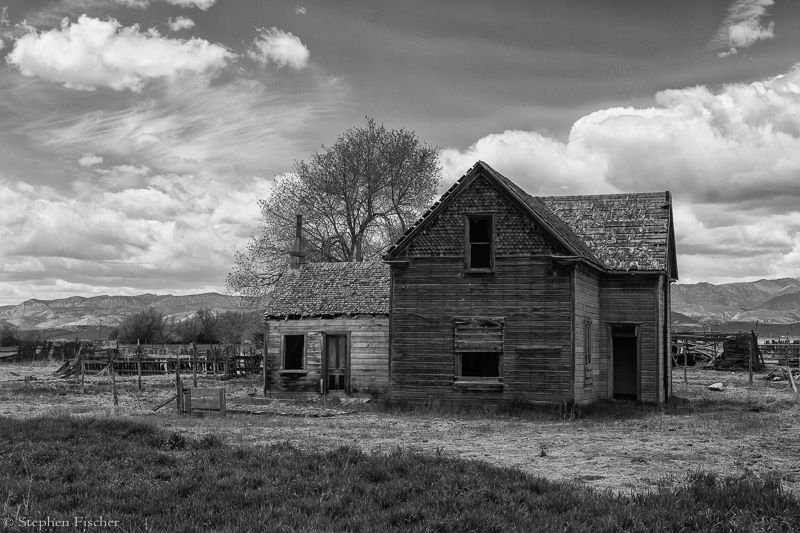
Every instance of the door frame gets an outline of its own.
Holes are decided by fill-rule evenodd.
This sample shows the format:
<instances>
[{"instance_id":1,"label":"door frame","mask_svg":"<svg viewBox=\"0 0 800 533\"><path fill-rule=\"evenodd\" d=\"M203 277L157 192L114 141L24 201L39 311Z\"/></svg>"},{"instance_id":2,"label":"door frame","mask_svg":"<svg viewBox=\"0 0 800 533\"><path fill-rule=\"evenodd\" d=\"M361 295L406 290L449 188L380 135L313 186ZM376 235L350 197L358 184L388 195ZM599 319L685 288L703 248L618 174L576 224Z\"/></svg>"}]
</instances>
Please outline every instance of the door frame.
<instances>
[{"instance_id":1,"label":"door frame","mask_svg":"<svg viewBox=\"0 0 800 533\"><path fill-rule=\"evenodd\" d=\"M351 389L350 383L351 379L351 332L344 330L327 330L322 332L322 366L321 370L323 383L322 392L323 396L329 394L328 365L327 340L328 336L342 336L346 338L346 346L345 355L346 359L345 378L345 394L349 397Z\"/></svg>"},{"instance_id":2,"label":"door frame","mask_svg":"<svg viewBox=\"0 0 800 533\"><path fill-rule=\"evenodd\" d=\"M620 326L627 327L634 327L636 342L636 402L641 401L642 352L641 348L642 338L642 322L615 322L607 324L608 346L608 399L614 399L614 338L613 329ZM617 337L624 337L631 338L628 335L617 335Z\"/></svg>"}]
</instances>

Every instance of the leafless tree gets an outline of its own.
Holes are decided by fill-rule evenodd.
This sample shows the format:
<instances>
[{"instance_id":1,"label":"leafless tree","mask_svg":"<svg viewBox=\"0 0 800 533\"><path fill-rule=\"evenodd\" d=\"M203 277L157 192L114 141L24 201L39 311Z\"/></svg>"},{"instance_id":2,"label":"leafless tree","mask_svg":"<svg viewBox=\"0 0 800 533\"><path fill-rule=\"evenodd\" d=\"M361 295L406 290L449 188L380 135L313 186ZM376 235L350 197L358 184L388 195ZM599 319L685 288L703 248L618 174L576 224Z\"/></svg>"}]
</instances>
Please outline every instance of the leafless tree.
<instances>
[{"instance_id":1,"label":"leafless tree","mask_svg":"<svg viewBox=\"0 0 800 533\"><path fill-rule=\"evenodd\" d=\"M377 259L415 221L434 198L441 178L441 168L438 163L438 148L429 146L406 129L390 130L368 118L366 126L346 130L332 146L313 153L308 162L296 161L291 172L275 179L270 197L259 200L262 216L258 234L254 235L244 252L237 253L234 267L227 280L229 290L248 296L262 296L278 278L285 267L295 234L296 214L302 214L306 260L311 261L359 261Z\"/></svg>"}]
</instances>

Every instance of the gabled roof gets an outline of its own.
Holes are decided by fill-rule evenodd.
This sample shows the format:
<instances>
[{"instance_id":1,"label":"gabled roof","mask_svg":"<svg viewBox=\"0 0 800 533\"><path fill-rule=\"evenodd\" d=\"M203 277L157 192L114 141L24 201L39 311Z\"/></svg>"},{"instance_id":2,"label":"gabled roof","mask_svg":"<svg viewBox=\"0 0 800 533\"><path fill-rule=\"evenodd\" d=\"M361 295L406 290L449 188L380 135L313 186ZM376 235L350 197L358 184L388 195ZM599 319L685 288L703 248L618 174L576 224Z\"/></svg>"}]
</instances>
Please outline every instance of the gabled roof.
<instances>
[{"instance_id":1,"label":"gabled roof","mask_svg":"<svg viewBox=\"0 0 800 533\"><path fill-rule=\"evenodd\" d=\"M601 267L594 254L569 226L553 214L540 199L530 196L515 184L482 161L478 161L474 166L446 191L438 201L432 205L412 227L391 246L384 257L385 260L393 260L409 245L416 235L423 231L449 204L480 175L488 180L525 214L542 226L553 238L557 242L573 256L578 256Z\"/></svg>"},{"instance_id":2,"label":"gabled roof","mask_svg":"<svg viewBox=\"0 0 800 533\"><path fill-rule=\"evenodd\" d=\"M309 263L296 270L286 270L274 288L264 314L264 318L303 317L321 317L345 315L372 315L389 313L389 294L390 272L388 266L379 262L342 262L338 263Z\"/></svg>"},{"instance_id":3,"label":"gabled roof","mask_svg":"<svg viewBox=\"0 0 800 533\"><path fill-rule=\"evenodd\" d=\"M677 279L677 268L672 220L671 198L668 192L584 196L538 197L531 196L517 185L482 161L478 162L450 188L388 251L384 258L387 262L398 258L410 244L477 176L482 175L492 183L527 215L532 218L547 231L570 253L605 271L616 272L642 271L647 272L667 272L671 278Z\"/></svg>"}]
</instances>

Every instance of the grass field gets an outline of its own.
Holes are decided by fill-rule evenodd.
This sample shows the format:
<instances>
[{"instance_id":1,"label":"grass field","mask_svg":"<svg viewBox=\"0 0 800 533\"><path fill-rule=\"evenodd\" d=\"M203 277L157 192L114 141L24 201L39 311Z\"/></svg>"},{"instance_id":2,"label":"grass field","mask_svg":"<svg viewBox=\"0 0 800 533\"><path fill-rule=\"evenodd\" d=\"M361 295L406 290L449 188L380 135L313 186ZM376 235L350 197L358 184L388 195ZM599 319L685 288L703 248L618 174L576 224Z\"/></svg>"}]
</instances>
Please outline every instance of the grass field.
<instances>
[{"instance_id":1,"label":"grass field","mask_svg":"<svg viewBox=\"0 0 800 533\"><path fill-rule=\"evenodd\" d=\"M364 404L261 401L256 378L215 383L227 387L231 416L178 417L170 406L154 413L152 409L172 392L174 377L146 377L143 392L136 390L135 378L119 378L120 406L111 403L109 378L90 378L82 396L76 380L52 380L53 367L35 364L0 367L0 473L0 500L4 519L63 520L74 516L105 517L125 522L124 530L381 531L395 529L414 531L800 531L798 496L800 492L800 404L786 382L773 382L757 375L751 387L745 375L689 369L684 384L682 369L674 374L675 395L666 407L611 402L583 408L564 406L534 407L515 405L498 410ZM715 381L725 382L725 392L710 392L706 386ZM12 522L7 531L31 531L36 527Z\"/></svg>"},{"instance_id":2,"label":"grass field","mask_svg":"<svg viewBox=\"0 0 800 533\"><path fill-rule=\"evenodd\" d=\"M178 433L156 429L153 424L121 419L77 418L62 416L19 420L0 418L0 471L7 473L0 481L0 494L5 495L2 512L7 531L26 531L60 523L69 522L69 529L81 529L82 521L101 525L88 530L119 528L128 531L557 531L793 531L800 526L800 501L781 490L780 481L741 476L722 479L695 471L677 482L661 484L645 492L623 495L567 483L560 483L475 461L396 448L387 454L370 454L349 446L318 452L305 451L287 443L242 447L226 444L213 432L191 440Z\"/></svg>"}]
</instances>

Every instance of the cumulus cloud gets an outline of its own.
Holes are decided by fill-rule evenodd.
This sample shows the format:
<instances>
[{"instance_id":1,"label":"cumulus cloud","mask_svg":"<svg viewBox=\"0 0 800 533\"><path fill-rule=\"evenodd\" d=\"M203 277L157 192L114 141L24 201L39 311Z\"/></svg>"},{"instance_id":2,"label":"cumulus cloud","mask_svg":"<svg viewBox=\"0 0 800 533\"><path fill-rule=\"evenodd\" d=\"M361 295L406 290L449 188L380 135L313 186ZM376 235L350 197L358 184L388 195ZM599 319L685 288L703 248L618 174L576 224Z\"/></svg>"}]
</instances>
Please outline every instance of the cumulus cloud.
<instances>
[{"instance_id":1,"label":"cumulus cloud","mask_svg":"<svg viewBox=\"0 0 800 533\"><path fill-rule=\"evenodd\" d=\"M717 49L723 48L728 49L717 54L721 57L737 54L737 48L746 48L760 40L774 39L774 22L763 25L762 20L767 14L767 8L774 4L774 0L735 0L728 9L728 15L712 39L711 46Z\"/></svg>"},{"instance_id":2,"label":"cumulus cloud","mask_svg":"<svg viewBox=\"0 0 800 533\"><path fill-rule=\"evenodd\" d=\"M78 161L79 165L85 167L91 167L95 165L101 164L103 162L103 158L99 156L94 156L96 155L90 153L82 156Z\"/></svg>"},{"instance_id":3,"label":"cumulus cloud","mask_svg":"<svg viewBox=\"0 0 800 533\"><path fill-rule=\"evenodd\" d=\"M800 196L800 64L782 75L750 84L734 83L713 91L703 86L659 92L654 107L602 109L583 117L574 123L567 140L557 140L533 132L511 131L485 136L466 150L446 149L440 153L447 183L459 177L478 159L484 160L534 194L583 194L663 190L671 190L680 209L675 212L681 259L694 257L697 281L718 279L717 260L723 260L730 275L748 271L754 276L800 275L800 256L789 255L800 251L800 216L796 211ZM785 266L783 273L769 271L768 264ZM753 270L757 258L764 260ZM774 260L766 260L766 249Z\"/></svg>"},{"instance_id":4,"label":"cumulus cloud","mask_svg":"<svg viewBox=\"0 0 800 533\"><path fill-rule=\"evenodd\" d=\"M224 47L198 38L183 40L163 38L154 28L141 33L137 24L124 29L115 19L101 20L84 15L74 23L65 20L60 28L40 33L34 31L18 39L6 61L18 68L23 75L64 84L68 89L93 90L99 87L109 87L118 91L124 90L141 91L147 81L156 78L172 78L187 74L197 74L222 67L233 57L233 53Z\"/></svg>"},{"instance_id":5,"label":"cumulus cloud","mask_svg":"<svg viewBox=\"0 0 800 533\"><path fill-rule=\"evenodd\" d=\"M192 175L161 174L147 176L139 185L111 190L89 183L84 189L78 181L72 198L49 187L35 186L18 181L0 180L0 199L8 208L0 211L0 260L5 265L0 274L0 291L6 299L21 287L33 287L18 302L42 291L41 285L48 286L49 298L67 294L130 293L128 289L179 292L203 290L223 290L226 275L232 265L235 248L247 239L256 226L260 215L256 199L269 193L269 180L255 177L230 181Z\"/></svg>"},{"instance_id":6,"label":"cumulus cloud","mask_svg":"<svg viewBox=\"0 0 800 533\"><path fill-rule=\"evenodd\" d=\"M172 31L178 31L192 28L195 24L193 20L187 17L177 16L173 21L171 17L168 20L168 25Z\"/></svg>"},{"instance_id":7,"label":"cumulus cloud","mask_svg":"<svg viewBox=\"0 0 800 533\"><path fill-rule=\"evenodd\" d=\"M246 54L253 60L265 66L270 61L281 67L289 66L294 69L298 70L306 66L309 58L309 51L299 38L288 32L284 32L274 27L269 29L261 28L250 49Z\"/></svg>"},{"instance_id":8,"label":"cumulus cloud","mask_svg":"<svg viewBox=\"0 0 800 533\"><path fill-rule=\"evenodd\" d=\"M308 12L307 11L306 7L302 6L295 8L295 14L300 15L304 15Z\"/></svg>"},{"instance_id":9,"label":"cumulus cloud","mask_svg":"<svg viewBox=\"0 0 800 533\"><path fill-rule=\"evenodd\" d=\"M215 4L217 0L163 0L167 3L177 6L189 8L198 8L202 10L207 10ZM134 8L145 8L150 4L152 0L113 0L118 4Z\"/></svg>"}]
</instances>

